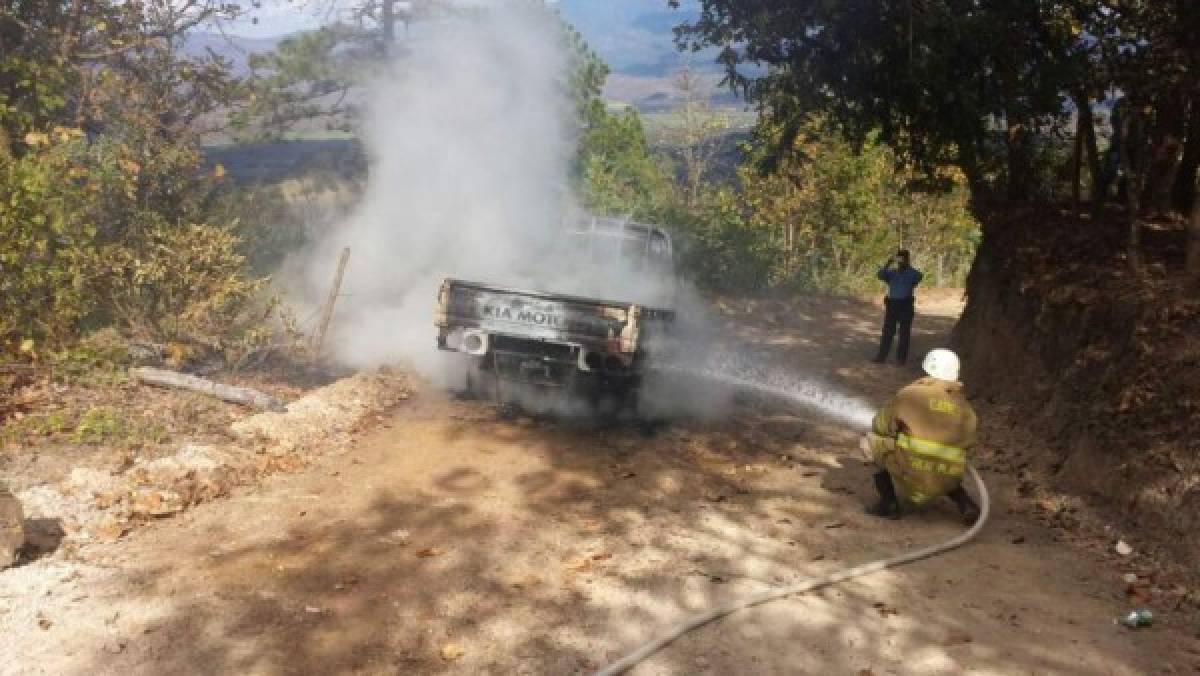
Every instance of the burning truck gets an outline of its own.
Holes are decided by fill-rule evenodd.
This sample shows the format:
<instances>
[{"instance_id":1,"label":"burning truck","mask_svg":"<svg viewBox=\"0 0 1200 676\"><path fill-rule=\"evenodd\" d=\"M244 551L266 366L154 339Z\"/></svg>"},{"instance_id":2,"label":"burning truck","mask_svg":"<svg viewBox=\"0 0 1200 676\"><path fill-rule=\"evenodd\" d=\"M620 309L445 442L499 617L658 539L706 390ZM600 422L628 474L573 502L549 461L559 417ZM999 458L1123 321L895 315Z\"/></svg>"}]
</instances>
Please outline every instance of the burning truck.
<instances>
[{"instance_id":1,"label":"burning truck","mask_svg":"<svg viewBox=\"0 0 1200 676\"><path fill-rule=\"evenodd\" d=\"M565 252L581 277L592 276L585 268L602 267L609 279L655 285L667 291L657 295L669 302L664 306L542 290L503 287L481 282L447 278L441 285L435 315L438 349L459 352L469 360L465 388L471 395L490 398L503 406L519 406L537 411L583 411L608 415L637 414L638 398L648 366L667 348L675 317L672 299L675 285L674 253L670 236L659 227L620 219L587 217L565 228Z\"/></svg>"}]
</instances>

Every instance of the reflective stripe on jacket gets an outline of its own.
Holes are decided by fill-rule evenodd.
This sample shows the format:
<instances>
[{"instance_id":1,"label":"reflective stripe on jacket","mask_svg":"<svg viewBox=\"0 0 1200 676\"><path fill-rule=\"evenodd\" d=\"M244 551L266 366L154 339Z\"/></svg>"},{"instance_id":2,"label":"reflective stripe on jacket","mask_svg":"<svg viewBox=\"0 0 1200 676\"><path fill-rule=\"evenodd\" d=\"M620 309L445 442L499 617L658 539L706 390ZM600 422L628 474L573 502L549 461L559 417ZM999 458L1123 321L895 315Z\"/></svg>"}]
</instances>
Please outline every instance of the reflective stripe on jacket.
<instances>
[{"instance_id":1,"label":"reflective stripe on jacket","mask_svg":"<svg viewBox=\"0 0 1200 676\"><path fill-rule=\"evenodd\" d=\"M870 440L874 460L890 474L900 496L917 505L944 495L958 486L964 473L967 451L976 444L977 415L963 396L960 384L928 378L924 378L904 388L878 412L874 420Z\"/></svg>"}]
</instances>

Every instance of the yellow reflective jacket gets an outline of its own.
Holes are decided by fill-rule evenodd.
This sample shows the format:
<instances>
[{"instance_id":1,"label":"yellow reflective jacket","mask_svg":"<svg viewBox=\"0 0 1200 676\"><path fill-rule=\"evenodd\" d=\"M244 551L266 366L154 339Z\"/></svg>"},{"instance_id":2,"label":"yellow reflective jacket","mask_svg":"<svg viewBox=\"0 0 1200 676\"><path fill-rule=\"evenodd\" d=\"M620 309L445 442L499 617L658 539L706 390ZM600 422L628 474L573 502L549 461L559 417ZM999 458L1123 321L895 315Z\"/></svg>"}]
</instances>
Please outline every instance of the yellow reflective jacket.
<instances>
[{"instance_id":1,"label":"yellow reflective jacket","mask_svg":"<svg viewBox=\"0 0 1200 676\"><path fill-rule=\"evenodd\" d=\"M891 475L899 496L916 505L944 495L959 485L965 469L966 454L976 443L977 417L962 393L962 384L925 377L901 389L875 416L870 437L872 453L877 463Z\"/></svg>"}]
</instances>

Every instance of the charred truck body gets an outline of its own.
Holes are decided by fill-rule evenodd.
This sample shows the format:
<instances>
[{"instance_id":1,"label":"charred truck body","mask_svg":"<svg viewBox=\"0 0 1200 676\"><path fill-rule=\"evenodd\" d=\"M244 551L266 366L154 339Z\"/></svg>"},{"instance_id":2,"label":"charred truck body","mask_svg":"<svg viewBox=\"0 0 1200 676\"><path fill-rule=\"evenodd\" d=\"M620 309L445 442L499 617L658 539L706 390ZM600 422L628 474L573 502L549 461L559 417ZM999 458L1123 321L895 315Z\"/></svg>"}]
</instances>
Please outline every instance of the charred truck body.
<instances>
[{"instance_id":1,"label":"charred truck body","mask_svg":"<svg viewBox=\"0 0 1200 676\"><path fill-rule=\"evenodd\" d=\"M541 410L600 412L606 414L636 413L638 394L648 360L665 344L676 315L672 309L633 302L512 288L448 278L441 285L435 319L439 349L461 352L470 359L466 387L471 394L496 399L497 403ZM671 239L657 227L613 219L592 218L568 230L566 240L580 265L603 266L627 279L645 278L674 283Z\"/></svg>"}]
</instances>

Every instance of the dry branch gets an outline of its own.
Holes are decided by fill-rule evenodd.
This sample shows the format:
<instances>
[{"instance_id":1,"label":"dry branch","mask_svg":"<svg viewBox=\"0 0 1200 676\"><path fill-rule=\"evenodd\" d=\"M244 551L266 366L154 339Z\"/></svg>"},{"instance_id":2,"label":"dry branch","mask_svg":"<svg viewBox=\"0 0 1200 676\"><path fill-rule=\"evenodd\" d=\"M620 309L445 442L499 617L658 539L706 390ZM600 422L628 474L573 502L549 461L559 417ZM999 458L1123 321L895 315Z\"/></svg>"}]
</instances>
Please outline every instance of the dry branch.
<instances>
[{"instance_id":1,"label":"dry branch","mask_svg":"<svg viewBox=\"0 0 1200 676\"><path fill-rule=\"evenodd\" d=\"M137 381L156 386L187 390L206 394L227 402L274 412L285 412L286 408L280 401L269 395L255 389L226 385L196 376L158 368L141 367L130 369L130 375Z\"/></svg>"}]
</instances>

